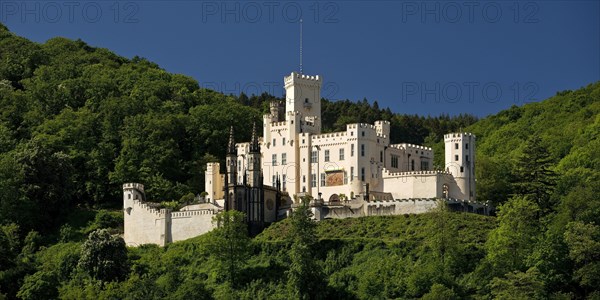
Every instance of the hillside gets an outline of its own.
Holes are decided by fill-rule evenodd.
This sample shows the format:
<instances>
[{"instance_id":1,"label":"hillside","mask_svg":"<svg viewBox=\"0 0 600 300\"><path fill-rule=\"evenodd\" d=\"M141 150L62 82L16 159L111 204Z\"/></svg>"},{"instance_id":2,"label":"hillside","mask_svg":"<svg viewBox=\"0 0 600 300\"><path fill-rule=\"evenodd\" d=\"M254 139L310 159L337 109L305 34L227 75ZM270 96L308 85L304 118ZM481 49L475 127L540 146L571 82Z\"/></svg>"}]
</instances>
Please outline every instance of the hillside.
<instances>
[{"instance_id":1,"label":"hillside","mask_svg":"<svg viewBox=\"0 0 600 300\"><path fill-rule=\"evenodd\" d=\"M439 211L418 216L374 217L320 222L313 230L300 230L290 219L273 225L254 239L219 230L163 249L152 246L126 249L117 234L121 226L121 183L135 181L145 183L150 200L185 202L204 188L203 167L207 161L223 159L229 125L236 126L236 140L249 140L251 126L276 98L270 95L227 95L202 88L202 83L183 75L169 73L144 58L123 58L106 49L91 47L82 41L54 38L40 45L13 34L0 24L0 233L0 299L157 299L161 298L186 299L279 299L300 298L298 285L318 287L318 298L363 299L382 298L466 299L599 299L600 273L600 151L600 82L575 91L564 91L547 100L511 108L480 120L470 115L426 117L400 114L366 101L323 101L324 130L342 130L346 123L391 120L392 142L426 143L436 149L436 166L443 168L443 134L463 128L478 136L476 170L479 201L492 200L498 207L498 218ZM237 281L222 261L224 249L235 249ZM307 271L309 276L293 277Z\"/></svg>"}]
</instances>

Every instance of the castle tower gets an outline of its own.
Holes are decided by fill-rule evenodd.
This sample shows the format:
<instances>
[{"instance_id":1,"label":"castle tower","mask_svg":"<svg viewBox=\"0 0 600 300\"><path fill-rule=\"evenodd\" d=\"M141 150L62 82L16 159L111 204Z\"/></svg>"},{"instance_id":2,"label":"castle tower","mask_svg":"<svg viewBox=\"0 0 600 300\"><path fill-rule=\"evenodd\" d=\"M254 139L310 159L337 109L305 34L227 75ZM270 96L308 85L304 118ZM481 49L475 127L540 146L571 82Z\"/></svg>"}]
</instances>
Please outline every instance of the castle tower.
<instances>
[{"instance_id":1,"label":"castle tower","mask_svg":"<svg viewBox=\"0 0 600 300\"><path fill-rule=\"evenodd\" d=\"M248 165L248 185L251 187L261 187L261 182L260 178L261 176L261 156L260 147L258 139L258 135L256 125L254 122L253 127L252 136L249 149L247 167Z\"/></svg>"},{"instance_id":2,"label":"castle tower","mask_svg":"<svg viewBox=\"0 0 600 300\"><path fill-rule=\"evenodd\" d=\"M214 202L214 200L223 198L223 184L220 172L220 163L216 162L207 162L207 168L205 174L205 191L207 192L206 201L209 202Z\"/></svg>"},{"instance_id":3,"label":"castle tower","mask_svg":"<svg viewBox=\"0 0 600 300\"><path fill-rule=\"evenodd\" d=\"M135 217L136 219L134 208L140 206L138 201L142 202L145 201L144 185L139 183L124 183L122 189L123 187L123 198L124 220L124 237L125 241L133 241L138 237L137 232L135 226L136 222ZM138 202L137 204L134 202Z\"/></svg>"},{"instance_id":4,"label":"castle tower","mask_svg":"<svg viewBox=\"0 0 600 300\"><path fill-rule=\"evenodd\" d=\"M270 112L271 122L279 122L283 120L281 120L282 112L282 107L280 103L281 102L276 100L270 102Z\"/></svg>"},{"instance_id":5,"label":"castle tower","mask_svg":"<svg viewBox=\"0 0 600 300\"><path fill-rule=\"evenodd\" d=\"M445 169L452 174L460 190L461 191L448 191L451 197L467 200L475 200L476 195L475 176L475 148L476 136L470 133L451 133L444 136L445 142Z\"/></svg>"},{"instance_id":6,"label":"castle tower","mask_svg":"<svg viewBox=\"0 0 600 300\"><path fill-rule=\"evenodd\" d=\"M237 185L237 154L235 142L234 137L234 130L232 125L230 131L228 144L226 158L226 170L228 186L232 186Z\"/></svg>"},{"instance_id":7,"label":"castle tower","mask_svg":"<svg viewBox=\"0 0 600 300\"><path fill-rule=\"evenodd\" d=\"M284 85L286 92L286 113L293 112L299 112L303 123L301 128L303 132L307 132L317 134L321 132L321 97L320 93L322 84L322 77L318 76L311 76L292 72L291 75L284 77Z\"/></svg>"}]
</instances>

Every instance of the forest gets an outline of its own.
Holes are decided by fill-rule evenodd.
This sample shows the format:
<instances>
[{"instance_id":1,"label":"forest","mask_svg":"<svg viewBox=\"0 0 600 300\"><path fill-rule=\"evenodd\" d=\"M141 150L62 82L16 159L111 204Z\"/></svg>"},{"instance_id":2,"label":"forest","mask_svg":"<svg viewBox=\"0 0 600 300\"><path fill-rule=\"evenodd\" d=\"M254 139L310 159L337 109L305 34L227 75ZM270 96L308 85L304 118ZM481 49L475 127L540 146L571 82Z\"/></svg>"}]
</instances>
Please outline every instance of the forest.
<instances>
[{"instance_id":1,"label":"forest","mask_svg":"<svg viewBox=\"0 0 600 300\"><path fill-rule=\"evenodd\" d=\"M143 298L258 299L300 298L305 299L417 299L600 299L600 139L600 83L593 83L574 91L561 91L544 101L511 108L481 119L471 115L418 116L398 113L368 100L322 101L324 131L342 130L348 123L390 120L393 141L428 145L435 150L437 169L443 166L443 134L463 129L477 135L476 177L478 201L491 201L497 208L496 218L450 212L443 206L429 214L310 222L307 209L299 209L290 219L274 224L256 238L247 237L238 213L225 213L218 216L226 225L202 236L165 247L145 246L127 249L118 234L122 232L121 185L125 182L144 182L150 201L184 203L203 191L205 162L224 159L229 126L236 126L236 140L250 140L251 122L260 123L270 101L279 99L271 95L227 95L201 87L201 82L187 76L169 73L142 57L124 58L106 49L92 47L81 41L55 37L41 44L19 37L0 24L0 209L0 299L139 299Z\"/></svg>"}]
</instances>

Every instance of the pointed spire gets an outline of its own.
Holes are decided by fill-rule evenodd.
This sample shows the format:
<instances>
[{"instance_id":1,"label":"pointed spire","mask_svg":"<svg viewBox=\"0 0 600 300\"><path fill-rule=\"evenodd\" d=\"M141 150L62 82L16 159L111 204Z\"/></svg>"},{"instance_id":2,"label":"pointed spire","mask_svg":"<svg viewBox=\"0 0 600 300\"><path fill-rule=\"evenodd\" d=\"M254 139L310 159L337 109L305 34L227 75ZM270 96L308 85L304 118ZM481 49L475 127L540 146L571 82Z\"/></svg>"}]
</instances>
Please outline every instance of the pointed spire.
<instances>
[{"instance_id":1,"label":"pointed spire","mask_svg":"<svg viewBox=\"0 0 600 300\"><path fill-rule=\"evenodd\" d=\"M260 152L260 148L259 147L257 129L256 124L254 121L253 126L252 135L250 148L250 152L256 152L256 153Z\"/></svg>"},{"instance_id":2,"label":"pointed spire","mask_svg":"<svg viewBox=\"0 0 600 300\"><path fill-rule=\"evenodd\" d=\"M227 151L227 154L236 154L236 150L234 136L234 129L232 125L230 128L230 130L229 139Z\"/></svg>"}]
</instances>

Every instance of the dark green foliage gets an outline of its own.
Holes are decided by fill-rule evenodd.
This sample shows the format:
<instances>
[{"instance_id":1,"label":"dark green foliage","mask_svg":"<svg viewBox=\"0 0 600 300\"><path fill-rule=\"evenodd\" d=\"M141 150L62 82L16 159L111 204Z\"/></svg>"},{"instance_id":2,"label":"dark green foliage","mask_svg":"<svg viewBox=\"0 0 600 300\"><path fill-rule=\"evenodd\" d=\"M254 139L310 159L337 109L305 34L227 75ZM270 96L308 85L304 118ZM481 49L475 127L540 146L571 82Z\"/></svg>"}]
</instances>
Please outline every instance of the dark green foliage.
<instances>
[{"instance_id":1,"label":"dark green foliage","mask_svg":"<svg viewBox=\"0 0 600 300\"><path fill-rule=\"evenodd\" d=\"M229 125L236 126L236 141L249 141L251 127L246 125L259 121L271 100L282 100L270 95L227 95L201 88L195 79L167 72L142 57L122 58L105 49L91 47L82 41L55 37L40 45L14 35L0 25L0 298L47 299L57 297L63 299L290 299L290 289L295 298L360 299L423 298L427 299L518 298L600 299L599 239L600 201L600 88L599 82L574 91L563 91L546 101L511 108L480 120L470 115L428 117L398 114L369 101L322 101L323 131L344 130L348 123L390 120L392 143L405 142L430 146L435 150L434 167L443 169L443 134L456 131L469 131L477 135L476 175L479 201L489 201L500 207L498 222L493 218L442 211L416 216L381 217L305 222L308 211L299 209L303 218L276 223L251 241L241 223L231 222L230 231L222 228L202 236L162 248L150 245L126 250L122 241L106 232L119 233L122 225L121 183L135 181L145 183L148 199L178 206L191 201L203 191L205 162L223 160Z\"/></svg>"},{"instance_id":2,"label":"dark green foliage","mask_svg":"<svg viewBox=\"0 0 600 300\"><path fill-rule=\"evenodd\" d=\"M127 276L129 269L127 258L127 254L124 240L120 237L112 236L107 229L101 229L92 232L82 246L81 251L81 256L78 263L78 267L82 272L86 273L95 279L108 282L122 280Z\"/></svg>"},{"instance_id":3,"label":"dark green foliage","mask_svg":"<svg viewBox=\"0 0 600 300\"><path fill-rule=\"evenodd\" d=\"M233 210L222 212L215 216L213 221L218 227L212 233L212 238L207 246L209 251L214 259L213 263L217 265L217 276L219 281L225 281L229 287L237 288L240 284L239 280L241 270L245 267L246 261L250 254L250 241L244 213Z\"/></svg>"},{"instance_id":4,"label":"dark green foliage","mask_svg":"<svg viewBox=\"0 0 600 300\"><path fill-rule=\"evenodd\" d=\"M324 287L323 276L321 268L315 259L317 252L316 246L317 238L315 228L316 224L312 219L312 214L308 205L310 200L309 198L303 198L301 204L292 214L290 218L290 229L288 238L291 242L290 257L290 265L287 273L287 283L290 295L294 299L314 299L323 297Z\"/></svg>"},{"instance_id":5,"label":"dark green foliage","mask_svg":"<svg viewBox=\"0 0 600 300\"><path fill-rule=\"evenodd\" d=\"M546 214L554 210L554 203L550 202L553 189L555 182L555 172L550 169L552 162L550 155L545 147L541 143L541 139L537 136L532 136L525 145L522 156L517 160L514 188L516 193L522 195L529 195L536 202L542 213Z\"/></svg>"}]
</instances>

